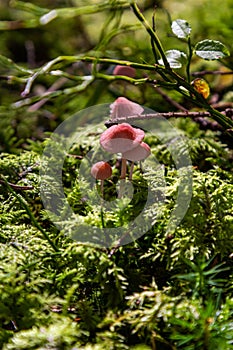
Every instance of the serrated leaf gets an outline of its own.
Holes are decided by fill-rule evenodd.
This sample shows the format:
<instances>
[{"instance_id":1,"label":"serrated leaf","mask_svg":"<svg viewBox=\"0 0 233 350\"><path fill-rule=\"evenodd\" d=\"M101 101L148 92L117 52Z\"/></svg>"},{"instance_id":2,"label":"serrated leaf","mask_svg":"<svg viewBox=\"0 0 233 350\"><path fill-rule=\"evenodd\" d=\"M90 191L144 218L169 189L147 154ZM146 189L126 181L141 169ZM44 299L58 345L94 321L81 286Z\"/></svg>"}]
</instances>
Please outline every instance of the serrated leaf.
<instances>
[{"instance_id":1,"label":"serrated leaf","mask_svg":"<svg viewBox=\"0 0 233 350\"><path fill-rule=\"evenodd\" d=\"M191 32L191 28L189 24L186 20L178 19L172 22L172 24L171 29L172 27L172 32L179 38L188 38Z\"/></svg>"},{"instance_id":2,"label":"serrated leaf","mask_svg":"<svg viewBox=\"0 0 233 350\"><path fill-rule=\"evenodd\" d=\"M166 56L167 59L169 63L171 68L176 69L181 68L183 63L186 61L187 57L185 53L181 51L177 50L173 49L175 50L169 50L165 52ZM159 60L159 64L163 65L163 61L161 60Z\"/></svg>"},{"instance_id":3,"label":"serrated leaf","mask_svg":"<svg viewBox=\"0 0 233 350\"><path fill-rule=\"evenodd\" d=\"M206 60L215 60L223 58L229 56L230 54L229 50L220 42L219 41L211 40L207 39L197 43L195 47L195 51L196 55Z\"/></svg>"}]
</instances>

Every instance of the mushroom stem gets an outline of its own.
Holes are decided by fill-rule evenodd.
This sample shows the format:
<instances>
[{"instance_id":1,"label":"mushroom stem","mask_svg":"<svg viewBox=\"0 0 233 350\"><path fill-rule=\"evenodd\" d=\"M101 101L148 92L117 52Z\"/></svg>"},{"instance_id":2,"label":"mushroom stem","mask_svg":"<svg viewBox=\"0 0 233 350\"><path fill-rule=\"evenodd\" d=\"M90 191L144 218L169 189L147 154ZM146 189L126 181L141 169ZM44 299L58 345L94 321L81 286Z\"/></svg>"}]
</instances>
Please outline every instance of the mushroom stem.
<instances>
[{"instance_id":1,"label":"mushroom stem","mask_svg":"<svg viewBox=\"0 0 233 350\"><path fill-rule=\"evenodd\" d=\"M104 193L104 180L101 179L100 182L100 189L102 197L103 197Z\"/></svg>"},{"instance_id":2,"label":"mushroom stem","mask_svg":"<svg viewBox=\"0 0 233 350\"><path fill-rule=\"evenodd\" d=\"M143 172L143 164L141 160L139 162L141 175Z\"/></svg>"},{"instance_id":3,"label":"mushroom stem","mask_svg":"<svg viewBox=\"0 0 233 350\"><path fill-rule=\"evenodd\" d=\"M125 158L122 158L121 168L121 172L120 179L125 179L126 177L126 173L127 165L126 161L127 162Z\"/></svg>"},{"instance_id":4,"label":"mushroom stem","mask_svg":"<svg viewBox=\"0 0 233 350\"><path fill-rule=\"evenodd\" d=\"M134 162L132 160L130 167L129 178L130 182L132 179L134 166Z\"/></svg>"},{"instance_id":5,"label":"mushroom stem","mask_svg":"<svg viewBox=\"0 0 233 350\"><path fill-rule=\"evenodd\" d=\"M103 198L104 192L104 180L112 176L112 169L110 165L107 162L101 161L94 164L91 169L91 175L97 180L101 180L100 191Z\"/></svg>"},{"instance_id":6,"label":"mushroom stem","mask_svg":"<svg viewBox=\"0 0 233 350\"><path fill-rule=\"evenodd\" d=\"M120 179L120 183L118 195L118 198L121 199L123 195L125 187L125 180L126 182L125 177L124 179Z\"/></svg>"},{"instance_id":7,"label":"mushroom stem","mask_svg":"<svg viewBox=\"0 0 233 350\"><path fill-rule=\"evenodd\" d=\"M102 228L105 228L104 215L103 207L102 204L102 200L101 202L101 209L100 213L101 219Z\"/></svg>"}]
</instances>

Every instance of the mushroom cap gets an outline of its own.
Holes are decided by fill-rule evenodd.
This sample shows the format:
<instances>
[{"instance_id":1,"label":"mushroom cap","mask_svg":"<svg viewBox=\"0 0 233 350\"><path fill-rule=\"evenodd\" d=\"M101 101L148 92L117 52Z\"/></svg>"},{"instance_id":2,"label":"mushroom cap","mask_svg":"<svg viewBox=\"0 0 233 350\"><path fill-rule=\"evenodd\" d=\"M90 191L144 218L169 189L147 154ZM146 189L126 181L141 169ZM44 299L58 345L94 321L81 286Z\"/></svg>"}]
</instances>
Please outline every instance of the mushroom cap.
<instances>
[{"instance_id":1,"label":"mushroom cap","mask_svg":"<svg viewBox=\"0 0 233 350\"><path fill-rule=\"evenodd\" d=\"M134 78L136 74L136 70L132 67L128 66L124 66L118 65L114 68L113 73L113 75L120 75L127 76L133 78Z\"/></svg>"},{"instance_id":2,"label":"mushroom cap","mask_svg":"<svg viewBox=\"0 0 233 350\"><path fill-rule=\"evenodd\" d=\"M118 97L110 106L110 116L113 121L116 118L122 118L135 115L142 114L144 110L140 105L131 101L126 98L122 97Z\"/></svg>"},{"instance_id":3,"label":"mushroom cap","mask_svg":"<svg viewBox=\"0 0 233 350\"><path fill-rule=\"evenodd\" d=\"M112 173L112 169L108 162L101 161L94 164L91 169L91 174L94 178L102 180L104 180L110 177L111 177Z\"/></svg>"},{"instance_id":4,"label":"mushroom cap","mask_svg":"<svg viewBox=\"0 0 233 350\"><path fill-rule=\"evenodd\" d=\"M147 158L151 153L151 151L149 145L143 142L141 142L138 146L128 151L123 153L122 156L122 157L126 159L134 162L135 161L139 161Z\"/></svg>"},{"instance_id":5,"label":"mushroom cap","mask_svg":"<svg viewBox=\"0 0 233 350\"><path fill-rule=\"evenodd\" d=\"M122 123L120 124L114 125L109 128L103 132L100 138L100 143L102 148L110 153L122 153L130 150L136 147L140 144L144 137L144 131L140 129L134 128L128 123Z\"/></svg>"}]
</instances>

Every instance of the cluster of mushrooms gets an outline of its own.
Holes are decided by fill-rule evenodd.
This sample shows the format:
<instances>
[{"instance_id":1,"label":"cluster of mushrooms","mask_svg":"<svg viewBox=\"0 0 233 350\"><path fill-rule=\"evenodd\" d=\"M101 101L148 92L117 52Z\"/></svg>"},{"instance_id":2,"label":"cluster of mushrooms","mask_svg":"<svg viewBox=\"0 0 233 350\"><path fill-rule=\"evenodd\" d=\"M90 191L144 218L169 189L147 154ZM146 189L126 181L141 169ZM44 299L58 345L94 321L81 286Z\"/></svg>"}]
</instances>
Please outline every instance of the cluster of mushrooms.
<instances>
[{"instance_id":1,"label":"cluster of mushrooms","mask_svg":"<svg viewBox=\"0 0 233 350\"><path fill-rule=\"evenodd\" d=\"M134 127L127 123L123 122L123 123L112 125L101 134L100 139L100 144L103 150L113 154L121 154L121 170L120 179L125 179L127 171L127 161L130 162L129 180L132 180L134 163L146 159L151 153L150 146L143 141L145 135L144 131L139 128ZM143 108L139 105L123 97L120 97L110 106L111 110L111 121L114 122L118 118L126 118L133 115L138 115L143 112ZM108 162L103 161L99 161L92 166L91 171L91 175L96 179L101 181L101 192L103 193L104 180L112 176L112 168Z\"/></svg>"}]
</instances>

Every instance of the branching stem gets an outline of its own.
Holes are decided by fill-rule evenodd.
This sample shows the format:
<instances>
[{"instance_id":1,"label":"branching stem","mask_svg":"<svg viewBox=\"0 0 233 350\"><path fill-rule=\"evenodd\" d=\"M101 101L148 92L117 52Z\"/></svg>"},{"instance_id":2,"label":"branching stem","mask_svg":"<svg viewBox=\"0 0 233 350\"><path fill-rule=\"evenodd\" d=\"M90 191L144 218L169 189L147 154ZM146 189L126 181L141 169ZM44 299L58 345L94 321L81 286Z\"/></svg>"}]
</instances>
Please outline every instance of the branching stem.
<instances>
[{"instance_id":1,"label":"branching stem","mask_svg":"<svg viewBox=\"0 0 233 350\"><path fill-rule=\"evenodd\" d=\"M131 5L131 7L134 13L139 20L144 26L149 34L151 38L155 44L160 54L164 64L165 68L169 70L170 68L170 66L165 54L165 52L159 39L156 33L152 28L139 9L136 3L133 1Z\"/></svg>"}]
</instances>

